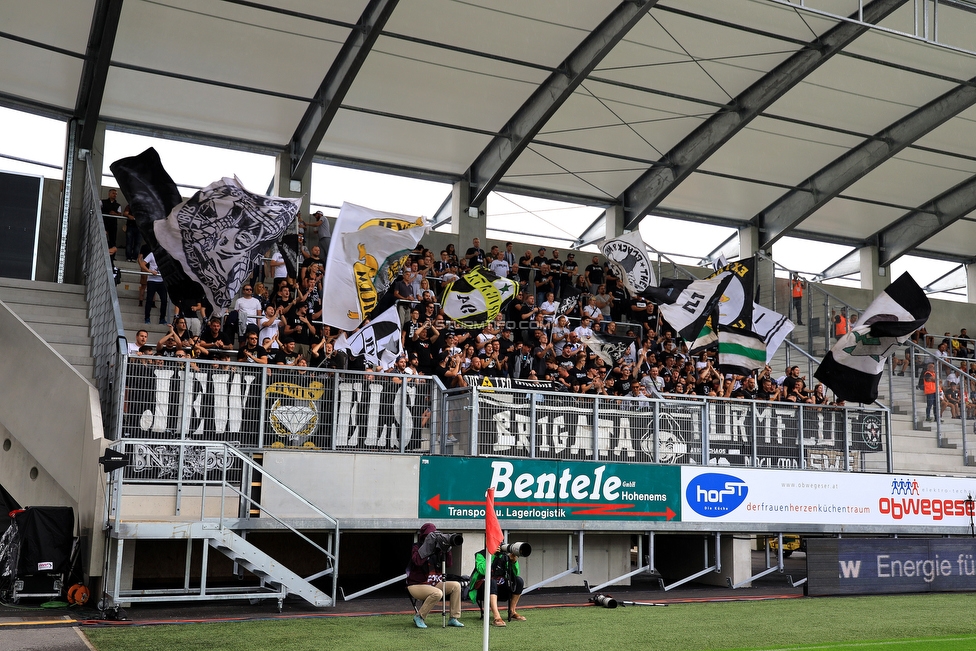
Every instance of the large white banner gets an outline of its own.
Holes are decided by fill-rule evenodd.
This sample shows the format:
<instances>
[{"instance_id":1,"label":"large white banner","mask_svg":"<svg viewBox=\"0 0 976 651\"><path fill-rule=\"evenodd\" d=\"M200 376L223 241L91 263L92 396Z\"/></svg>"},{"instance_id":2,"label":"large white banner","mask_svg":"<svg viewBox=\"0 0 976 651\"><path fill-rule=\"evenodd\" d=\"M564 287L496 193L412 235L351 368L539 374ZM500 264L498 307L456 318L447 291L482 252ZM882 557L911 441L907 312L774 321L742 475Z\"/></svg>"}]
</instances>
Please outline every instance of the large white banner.
<instances>
[{"instance_id":1,"label":"large white banner","mask_svg":"<svg viewBox=\"0 0 976 651\"><path fill-rule=\"evenodd\" d=\"M424 218L382 212L344 202L337 220L328 254L323 284L327 296L323 303L322 322L346 331L355 331L379 303L380 299L401 272L410 251L415 247L427 230Z\"/></svg>"},{"instance_id":2,"label":"large white banner","mask_svg":"<svg viewBox=\"0 0 976 651\"><path fill-rule=\"evenodd\" d=\"M856 473L704 468L685 467L681 472L682 492L681 522L696 522L792 525L858 525L881 526L969 527L974 505L966 500L973 491L973 479L962 478Z\"/></svg>"}]
</instances>

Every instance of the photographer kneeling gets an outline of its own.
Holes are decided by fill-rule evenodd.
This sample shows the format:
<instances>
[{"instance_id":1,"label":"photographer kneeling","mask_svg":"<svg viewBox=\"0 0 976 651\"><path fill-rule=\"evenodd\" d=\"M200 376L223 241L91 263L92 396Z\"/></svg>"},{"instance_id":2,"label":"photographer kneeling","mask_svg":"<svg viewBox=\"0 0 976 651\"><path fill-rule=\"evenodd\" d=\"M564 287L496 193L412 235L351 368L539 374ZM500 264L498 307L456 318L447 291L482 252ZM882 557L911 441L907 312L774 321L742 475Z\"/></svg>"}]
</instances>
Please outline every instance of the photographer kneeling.
<instances>
[{"instance_id":1,"label":"photographer kneeling","mask_svg":"<svg viewBox=\"0 0 976 651\"><path fill-rule=\"evenodd\" d=\"M450 597L450 618L446 625L454 627L464 627L458 619L460 615L461 585L456 581L445 581L443 571L444 563L452 564L451 540L448 536L437 531L433 523L426 523L421 527L418 541L412 546L411 557L407 569L407 589L411 596L423 602L413 620L418 628L427 628L425 618L435 604L443 599L445 594Z\"/></svg>"},{"instance_id":2,"label":"photographer kneeling","mask_svg":"<svg viewBox=\"0 0 976 651\"><path fill-rule=\"evenodd\" d=\"M516 611L516 607L524 588L524 580L519 576L520 572L517 555L513 553L503 553L499 552L492 555L492 561L490 579L490 598L484 600L489 606L494 626L503 627L507 625L498 612L498 601L508 599L509 621L523 621L527 619ZM475 554L475 569L471 576L469 597L476 604L479 593L484 599L484 590L486 563L486 550L483 549Z\"/></svg>"}]
</instances>

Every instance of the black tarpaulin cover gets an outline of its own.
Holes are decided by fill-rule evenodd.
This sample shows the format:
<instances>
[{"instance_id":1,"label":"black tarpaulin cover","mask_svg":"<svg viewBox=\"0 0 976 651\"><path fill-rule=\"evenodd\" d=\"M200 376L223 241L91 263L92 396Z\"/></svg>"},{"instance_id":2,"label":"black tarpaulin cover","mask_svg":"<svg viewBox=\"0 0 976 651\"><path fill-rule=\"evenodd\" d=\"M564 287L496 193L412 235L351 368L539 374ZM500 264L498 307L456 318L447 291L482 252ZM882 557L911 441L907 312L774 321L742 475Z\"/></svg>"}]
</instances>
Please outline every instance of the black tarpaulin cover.
<instances>
[{"instance_id":1,"label":"black tarpaulin cover","mask_svg":"<svg viewBox=\"0 0 976 651\"><path fill-rule=\"evenodd\" d=\"M20 540L20 549L18 567L18 575L27 575L48 572L68 572L72 547L74 527L74 515L72 507L29 507L15 516Z\"/></svg>"},{"instance_id":2,"label":"black tarpaulin cover","mask_svg":"<svg viewBox=\"0 0 976 651\"><path fill-rule=\"evenodd\" d=\"M0 536L9 528L10 522L9 512L21 508L19 504L1 484L0 487Z\"/></svg>"}]
</instances>

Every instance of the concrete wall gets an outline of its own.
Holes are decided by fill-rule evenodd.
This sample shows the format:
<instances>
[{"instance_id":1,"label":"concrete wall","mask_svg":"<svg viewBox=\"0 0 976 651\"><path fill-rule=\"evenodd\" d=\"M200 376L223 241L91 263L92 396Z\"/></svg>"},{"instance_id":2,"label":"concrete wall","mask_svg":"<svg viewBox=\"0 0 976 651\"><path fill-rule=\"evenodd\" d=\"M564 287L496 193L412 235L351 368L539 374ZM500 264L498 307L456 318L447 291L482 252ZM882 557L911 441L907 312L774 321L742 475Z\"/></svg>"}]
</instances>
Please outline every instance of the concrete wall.
<instances>
[{"instance_id":1,"label":"concrete wall","mask_svg":"<svg viewBox=\"0 0 976 651\"><path fill-rule=\"evenodd\" d=\"M42 199L38 244L36 276L36 280L55 282L56 278L58 262L58 249L60 237L60 211L63 188L63 182L59 179L46 179L43 184Z\"/></svg>"},{"instance_id":2,"label":"concrete wall","mask_svg":"<svg viewBox=\"0 0 976 651\"><path fill-rule=\"evenodd\" d=\"M0 423L4 440L10 440L10 449L0 455L1 480L4 486L24 505L46 506L51 499L55 504L72 506L76 512L78 534L88 539L88 557L83 564L86 572L100 573L102 553L101 532L103 474L97 461L105 445L102 435L102 422L97 390L52 348L36 334L0 300L0 330L8 341L15 342L0 359L0 377L6 378L0 396ZM33 466L38 469L35 478L30 477ZM21 464L31 463L25 472Z\"/></svg>"}]
</instances>

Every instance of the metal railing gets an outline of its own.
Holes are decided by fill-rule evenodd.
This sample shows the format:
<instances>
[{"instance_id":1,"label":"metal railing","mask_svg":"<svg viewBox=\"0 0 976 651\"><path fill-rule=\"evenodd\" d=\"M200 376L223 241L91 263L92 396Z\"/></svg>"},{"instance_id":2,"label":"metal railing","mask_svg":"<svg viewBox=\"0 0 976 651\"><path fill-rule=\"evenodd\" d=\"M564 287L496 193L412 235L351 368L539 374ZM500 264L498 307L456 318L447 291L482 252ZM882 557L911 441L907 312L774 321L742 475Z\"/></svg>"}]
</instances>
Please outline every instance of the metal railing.
<instances>
[{"instance_id":1,"label":"metal railing","mask_svg":"<svg viewBox=\"0 0 976 651\"><path fill-rule=\"evenodd\" d=\"M887 472L891 469L890 414L883 406L855 407L707 398L674 398L656 399L581 395L554 391L548 382L539 390L513 389L507 380L446 391L435 377L211 362L172 358L129 356L125 381L126 399L120 420L122 437L167 442L185 440L221 441L243 449L288 448L323 451L525 456L535 458L617 459L622 461Z\"/></svg>"},{"instance_id":2,"label":"metal railing","mask_svg":"<svg viewBox=\"0 0 976 651\"><path fill-rule=\"evenodd\" d=\"M835 317L846 314L847 329L854 325L863 310L851 305L830 292L821 285L806 282L801 306L804 323L800 325L793 304L790 282L781 285L776 282L775 272L779 270L788 274L788 281L797 272L777 262L761 252L757 252L757 256L769 261L772 265L772 273L768 281L774 286L770 308L788 316L798 325L791 334L790 339L804 347L808 353L814 356L822 357L835 341ZM768 279L761 279L761 283Z\"/></svg>"},{"instance_id":3,"label":"metal railing","mask_svg":"<svg viewBox=\"0 0 976 651\"><path fill-rule=\"evenodd\" d=\"M120 392L115 388L121 386L122 361L127 346L115 281L104 228L101 216L101 204L90 157L86 155L87 182L83 200L82 217L84 224L82 247L82 260L92 347L94 383L99 392L105 437L113 440L118 429L116 416L120 402Z\"/></svg>"},{"instance_id":4,"label":"metal railing","mask_svg":"<svg viewBox=\"0 0 976 651\"><path fill-rule=\"evenodd\" d=\"M198 359L133 355L126 358L124 386L125 399L119 410L119 438L213 440L224 441L245 449L288 448L367 452L441 452L446 442L439 437L439 394L444 388L436 377L284 366L205 361Z\"/></svg>"},{"instance_id":5,"label":"metal railing","mask_svg":"<svg viewBox=\"0 0 976 651\"><path fill-rule=\"evenodd\" d=\"M974 408L976 397L976 376L969 371L969 366L974 360L967 358L939 357L927 349L909 340L905 353L910 371L912 419L915 429L923 429L926 423L933 423L938 447L954 448L959 441L964 465L975 465L969 451L970 422L976 421L976 412ZM933 399L925 394L921 378L929 363L933 364L936 392ZM956 385L957 395L954 409L951 397L944 393L944 382L951 372L955 377L950 383ZM951 413L948 419L943 416L947 410ZM953 412L957 412L959 416L953 416Z\"/></svg>"},{"instance_id":6,"label":"metal railing","mask_svg":"<svg viewBox=\"0 0 976 651\"><path fill-rule=\"evenodd\" d=\"M690 399L661 399L594 396L557 392L477 386L445 393L445 424L447 436L457 439L454 454L505 456L551 459L561 458L764 468L890 472L892 467L890 412L882 406L856 407L708 398Z\"/></svg>"}]
</instances>

